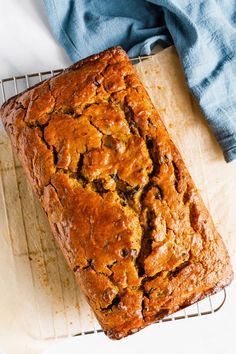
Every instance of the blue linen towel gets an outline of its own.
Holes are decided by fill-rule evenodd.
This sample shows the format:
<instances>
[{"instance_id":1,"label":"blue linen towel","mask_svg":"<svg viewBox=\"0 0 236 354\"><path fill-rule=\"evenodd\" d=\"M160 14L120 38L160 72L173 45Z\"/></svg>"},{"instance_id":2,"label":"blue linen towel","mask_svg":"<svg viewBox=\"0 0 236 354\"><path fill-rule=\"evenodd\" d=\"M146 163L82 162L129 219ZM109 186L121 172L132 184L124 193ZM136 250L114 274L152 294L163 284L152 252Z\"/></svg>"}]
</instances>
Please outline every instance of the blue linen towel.
<instances>
[{"instance_id":1,"label":"blue linen towel","mask_svg":"<svg viewBox=\"0 0 236 354\"><path fill-rule=\"evenodd\" d=\"M225 160L229 162L236 159L236 0L62 0L58 1L50 0L44 0L46 10L52 30L57 40L65 49L73 62L90 55L115 45L120 45L127 50L130 57L141 55L149 55L154 45L159 44L167 46L174 42L180 57L189 88L195 96L224 153Z\"/></svg>"}]
</instances>

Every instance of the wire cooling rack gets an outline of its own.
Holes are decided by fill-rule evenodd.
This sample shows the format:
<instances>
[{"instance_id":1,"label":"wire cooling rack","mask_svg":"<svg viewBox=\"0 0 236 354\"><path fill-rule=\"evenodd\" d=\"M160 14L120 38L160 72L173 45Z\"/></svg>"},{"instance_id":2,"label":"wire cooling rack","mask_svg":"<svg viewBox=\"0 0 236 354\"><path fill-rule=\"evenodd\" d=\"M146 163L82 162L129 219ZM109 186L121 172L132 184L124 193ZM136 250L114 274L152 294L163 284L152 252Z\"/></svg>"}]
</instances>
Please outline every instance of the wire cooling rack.
<instances>
[{"instance_id":1,"label":"wire cooling rack","mask_svg":"<svg viewBox=\"0 0 236 354\"><path fill-rule=\"evenodd\" d=\"M24 325L27 332L37 339L48 339L78 335L82 335L102 332L102 331L79 288L76 283L72 273L68 268L51 234L46 217L28 185L23 171L13 151L10 143L1 125L0 128L0 200L4 206L3 214L6 220L6 229L0 231L7 235L15 265L16 278L18 279L19 289L17 296L24 314ZM64 70L60 69L12 77L0 80L0 105L12 96L48 78L55 76ZM209 297L158 322L165 322L203 316L215 313L222 307L226 299L226 293L225 289L217 294ZM139 57L132 60L134 64L139 63L149 57Z\"/></svg>"}]
</instances>

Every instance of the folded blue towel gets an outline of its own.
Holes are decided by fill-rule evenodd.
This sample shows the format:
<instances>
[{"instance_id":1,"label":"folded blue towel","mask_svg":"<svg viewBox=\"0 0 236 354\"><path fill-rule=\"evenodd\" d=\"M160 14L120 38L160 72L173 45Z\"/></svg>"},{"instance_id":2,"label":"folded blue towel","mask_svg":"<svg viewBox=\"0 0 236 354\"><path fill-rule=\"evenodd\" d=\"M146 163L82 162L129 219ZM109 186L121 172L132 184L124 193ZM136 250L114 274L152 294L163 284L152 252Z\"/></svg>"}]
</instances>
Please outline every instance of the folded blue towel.
<instances>
[{"instance_id":1,"label":"folded blue towel","mask_svg":"<svg viewBox=\"0 0 236 354\"><path fill-rule=\"evenodd\" d=\"M154 45L158 43L164 46L174 43L180 57L189 88L195 96L222 149L227 162L236 159L236 0L109 0L44 0L47 13L52 30L59 43L64 47L73 62L90 55L115 45L120 45L127 50L130 57L141 55L149 55Z\"/></svg>"}]
</instances>

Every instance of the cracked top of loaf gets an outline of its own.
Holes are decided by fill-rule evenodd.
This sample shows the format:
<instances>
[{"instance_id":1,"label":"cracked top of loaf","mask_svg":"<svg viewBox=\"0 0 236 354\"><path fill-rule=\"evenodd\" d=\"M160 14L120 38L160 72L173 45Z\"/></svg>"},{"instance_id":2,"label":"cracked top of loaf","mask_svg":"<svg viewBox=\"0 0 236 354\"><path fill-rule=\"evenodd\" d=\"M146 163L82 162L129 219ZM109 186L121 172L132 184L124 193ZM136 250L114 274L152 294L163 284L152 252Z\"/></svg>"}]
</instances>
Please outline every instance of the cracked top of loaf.
<instances>
[{"instance_id":1,"label":"cracked top of loaf","mask_svg":"<svg viewBox=\"0 0 236 354\"><path fill-rule=\"evenodd\" d=\"M148 96L125 52L118 46L76 63L64 72L8 100L0 110L3 122L30 181L48 216L53 233L98 319L105 332L112 338L121 338L142 328L226 286L232 280L232 269L227 251L178 152Z\"/></svg>"}]
</instances>

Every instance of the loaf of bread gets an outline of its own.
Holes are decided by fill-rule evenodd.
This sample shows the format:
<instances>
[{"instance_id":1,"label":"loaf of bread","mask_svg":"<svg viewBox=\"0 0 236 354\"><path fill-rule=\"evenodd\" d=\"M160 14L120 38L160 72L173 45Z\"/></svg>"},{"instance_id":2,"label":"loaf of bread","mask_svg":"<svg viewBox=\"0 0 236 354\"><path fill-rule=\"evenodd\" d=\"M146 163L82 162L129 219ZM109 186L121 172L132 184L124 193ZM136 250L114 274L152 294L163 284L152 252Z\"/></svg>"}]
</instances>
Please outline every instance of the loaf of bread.
<instances>
[{"instance_id":1,"label":"loaf of bread","mask_svg":"<svg viewBox=\"0 0 236 354\"><path fill-rule=\"evenodd\" d=\"M30 182L48 217L54 236L106 334L113 339L120 339L225 287L232 279L233 275L228 253L192 180L177 149L170 138L125 52L120 47L115 47L76 63L62 73L8 100L2 107L0 112L5 128L9 135Z\"/></svg>"}]
</instances>

